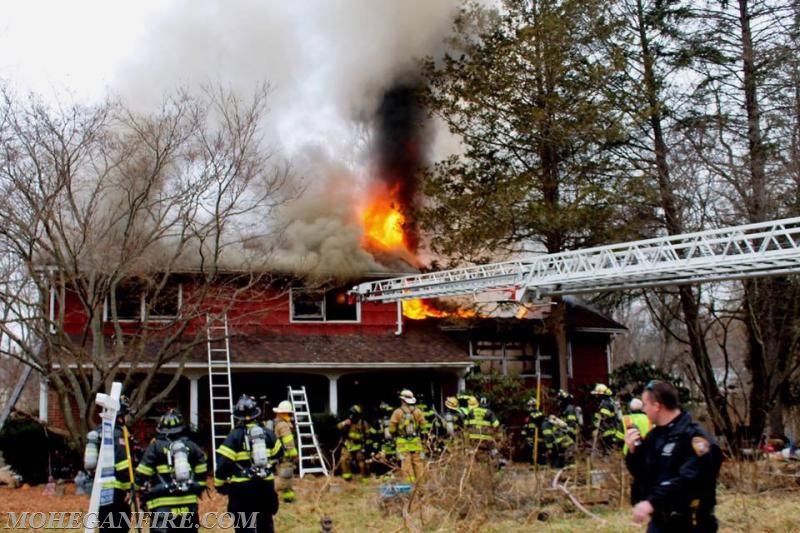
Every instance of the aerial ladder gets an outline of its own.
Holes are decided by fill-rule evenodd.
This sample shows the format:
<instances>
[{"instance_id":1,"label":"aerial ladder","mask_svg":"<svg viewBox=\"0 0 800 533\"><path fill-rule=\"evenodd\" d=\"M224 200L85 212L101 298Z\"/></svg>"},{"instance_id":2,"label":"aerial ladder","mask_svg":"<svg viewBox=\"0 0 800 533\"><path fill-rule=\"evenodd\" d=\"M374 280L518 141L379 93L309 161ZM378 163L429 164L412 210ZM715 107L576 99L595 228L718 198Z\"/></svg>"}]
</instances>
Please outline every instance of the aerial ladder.
<instances>
[{"instance_id":1,"label":"aerial ladder","mask_svg":"<svg viewBox=\"0 0 800 533\"><path fill-rule=\"evenodd\" d=\"M530 259L479 265L362 283L352 288L349 294L362 301L391 302L412 299L464 295L477 295L492 291L508 292L507 300L521 302L559 295L698 283L800 273L800 217L751 224L542 255Z\"/></svg>"}]
</instances>

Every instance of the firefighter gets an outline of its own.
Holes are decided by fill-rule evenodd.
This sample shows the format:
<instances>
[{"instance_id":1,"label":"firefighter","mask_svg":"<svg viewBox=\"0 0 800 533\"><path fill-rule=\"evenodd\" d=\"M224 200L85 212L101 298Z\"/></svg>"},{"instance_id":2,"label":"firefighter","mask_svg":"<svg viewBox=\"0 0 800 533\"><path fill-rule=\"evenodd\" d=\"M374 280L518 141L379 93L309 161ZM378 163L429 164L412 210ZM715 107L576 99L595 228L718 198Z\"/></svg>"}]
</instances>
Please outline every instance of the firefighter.
<instances>
[{"instance_id":1,"label":"firefighter","mask_svg":"<svg viewBox=\"0 0 800 533\"><path fill-rule=\"evenodd\" d=\"M280 494L283 501L287 503L293 502L296 496L292 486L292 481L294 469L298 459L298 451L295 443L294 434L294 429L292 422L293 408L291 402L287 400L282 400L277 407L272 409L275 414L273 425L275 436L280 440L284 451L283 460L278 466L278 476L275 481L275 488Z\"/></svg>"},{"instance_id":2,"label":"firefighter","mask_svg":"<svg viewBox=\"0 0 800 533\"><path fill-rule=\"evenodd\" d=\"M113 499L105 505L100 505L98 511L98 528L101 533L108 532L125 532L129 529L122 525L129 523L131 510L131 492L133 485L133 481L131 477L133 460L130 456L131 440L126 427L126 416L130 410L130 401L125 395L119 397L119 408L115 422L113 438L115 480L102 487L113 489ZM102 427L94 430L87 435L87 443L84 453L84 466L89 476L93 477L99 455L99 448L102 435Z\"/></svg>"},{"instance_id":3,"label":"firefighter","mask_svg":"<svg viewBox=\"0 0 800 533\"><path fill-rule=\"evenodd\" d=\"M639 433L640 439L644 439L652 428L652 424L647 416L643 411L643 403L641 399L637 398L633 398L629 404L630 413L623 416L623 426L625 430L636 429ZM631 504L634 505L644 498L643 491L642 480L634 476L631 483L630 498ZM627 456L631 450L626 441L623 447L623 456Z\"/></svg>"},{"instance_id":4,"label":"firefighter","mask_svg":"<svg viewBox=\"0 0 800 533\"><path fill-rule=\"evenodd\" d=\"M214 480L217 491L228 496L228 512L233 514L235 518L234 528L237 533L274 533L273 516L278 512L279 504L274 482L274 467L283 457L282 443L275 435L273 431L265 427L260 421L262 412L253 396L242 395L234 406L233 415L235 426L217 450L217 462Z\"/></svg>"},{"instance_id":5,"label":"firefighter","mask_svg":"<svg viewBox=\"0 0 800 533\"><path fill-rule=\"evenodd\" d=\"M447 437L451 439L461 434L464 424L464 418L463 414L459 408L458 399L452 396L446 398L444 403L445 407L444 421L444 425Z\"/></svg>"},{"instance_id":6,"label":"firefighter","mask_svg":"<svg viewBox=\"0 0 800 533\"><path fill-rule=\"evenodd\" d=\"M530 398L526 404L528 413L524 421L521 433L530 452L529 456L531 464L539 464L541 465L546 463L546 447L544 443L544 436L542 433L542 425L545 419L545 415L539 408L536 398Z\"/></svg>"},{"instance_id":7,"label":"firefighter","mask_svg":"<svg viewBox=\"0 0 800 533\"><path fill-rule=\"evenodd\" d=\"M467 441L482 450L494 450L499 428L499 421L494 413L488 406L484 398L481 403L473 396L469 396L468 403L469 410L464 422Z\"/></svg>"},{"instance_id":8,"label":"firefighter","mask_svg":"<svg viewBox=\"0 0 800 533\"><path fill-rule=\"evenodd\" d=\"M643 403L641 399L637 398L633 398L629 404L629 414L623 416L623 427L627 430L635 427L639 431L641 438L647 437L646 436L652 427L651 422L643 411ZM623 454L627 455L629 449L626 443L623 447Z\"/></svg>"},{"instance_id":9,"label":"firefighter","mask_svg":"<svg viewBox=\"0 0 800 533\"><path fill-rule=\"evenodd\" d=\"M341 452L340 463L343 479L349 481L353 479L352 464L355 461L363 481L368 478L366 459L367 438L370 431L369 425L363 417L363 408L357 404L350 407L348 417L337 424L337 428L342 432L344 441Z\"/></svg>"},{"instance_id":10,"label":"firefighter","mask_svg":"<svg viewBox=\"0 0 800 533\"><path fill-rule=\"evenodd\" d=\"M384 475L389 470L393 470L396 466L396 451L394 439L389 432L389 422L394 409L388 402L380 402L377 421L370 431L373 437L371 441L373 458L372 465L373 471L378 475Z\"/></svg>"},{"instance_id":11,"label":"firefighter","mask_svg":"<svg viewBox=\"0 0 800 533\"><path fill-rule=\"evenodd\" d=\"M142 497L150 514L150 532L160 533L175 529L183 529L196 530L199 526L198 506L199 498L206 486L207 468L206 455L198 446L185 435L184 419L178 410L170 409L159 420L156 430L157 434L145 450L136 469L136 484L142 491Z\"/></svg>"},{"instance_id":12,"label":"firefighter","mask_svg":"<svg viewBox=\"0 0 800 533\"><path fill-rule=\"evenodd\" d=\"M401 470L407 482L413 483L422 477L424 469L423 460L423 450L421 438L421 434L425 421L423 413L415 406L416 400L411 390L403 389L399 396L401 406L394 410L390 419L388 430L391 436L395 437L396 453L401 463Z\"/></svg>"},{"instance_id":13,"label":"firefighter","mask_svg":"<svg viewBox=\"0 0 800 533\"><path fill-rule=\"evenodd\" d=\"M599 447L606 453L619 447L622 443L624 437L621 420L617 413L617 407L612 397L612 392L610 388L602 383L597 383L591 393L600 398L600 402L594 414L593 423L594 421L593 450L595 450Z\"/></svg>"},{"instance_id":14,"label":"firefighter","mask_svg":"<svg viewBox=\"0 0 800 533\"><path fill-rule=\"evenodd\" d=\"M559 389L556 396L559 408L559 418L564 421L567 425L570 436L573 441L577 443L578 435L582 420L582 416L581 409L573 404L574 399L572 394L563 389Z\"/></svg>"}]
</instances>

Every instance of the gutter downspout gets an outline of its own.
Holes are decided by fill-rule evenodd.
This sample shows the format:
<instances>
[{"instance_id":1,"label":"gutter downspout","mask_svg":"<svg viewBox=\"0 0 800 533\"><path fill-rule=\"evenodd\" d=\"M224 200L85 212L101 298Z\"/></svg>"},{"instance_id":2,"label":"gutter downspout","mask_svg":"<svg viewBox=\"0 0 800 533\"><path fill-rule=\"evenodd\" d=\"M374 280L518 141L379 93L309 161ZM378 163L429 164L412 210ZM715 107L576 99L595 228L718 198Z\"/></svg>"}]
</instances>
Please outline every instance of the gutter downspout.
<instances>
[{"instance_id":1,"label":"gutter downspout","mask_svg":"<svg viewBox=\"0 0 800 533\"><path fill-rule=\"evenodd\" d=\"M393 333L397 336L402 335L403 331L403 321L402 306L402 302L403 301L399 300L396 302L397 306L397 330Z\"/></svg>"}]
</instances>

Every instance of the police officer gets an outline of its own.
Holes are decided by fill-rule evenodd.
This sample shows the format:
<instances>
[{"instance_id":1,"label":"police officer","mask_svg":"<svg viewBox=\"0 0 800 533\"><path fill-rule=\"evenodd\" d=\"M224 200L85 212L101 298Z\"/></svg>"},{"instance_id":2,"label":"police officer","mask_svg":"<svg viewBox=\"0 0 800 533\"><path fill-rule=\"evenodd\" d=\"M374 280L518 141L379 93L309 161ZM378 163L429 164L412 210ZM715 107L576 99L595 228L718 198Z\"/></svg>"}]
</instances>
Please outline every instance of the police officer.
<instances>
[{"instance_id":1,"label":"police officer","mask_svg":"<svg viewBox=\"0 0 800 533\"><path fill-rule=\"evenodd\" d=\"M126 428L126 417L130 409L129 399L124 395L119 398L120 405L115 423L113 440L114 452L114 464L115 480L107 484L102 488L113 488L113 500L105 505L100 505L98 511L98 528L101 533L112 532L127 532L130 521L131 505L131 497L130 492L133 486L132 471L132 460L130 456L131 444L129 435ZM102 436L102 427L90 432L87 438L87 443L84 455L85 467L88 473L93 476L99 452L100 437Z\"/></svg>"},{"instance_id":2,"label":"police officer","mask_svg":"<svg viewBox=\"0 0 800 533\"><path fill-rule=\"evenodd\" d=\"M234 528L237 533L270 533L274 532L273 515L278 512L279 504L274 482L274 465L284 456L281 442L270 429L260 423L261 411L253 397L243 394L235 405L233 415L236 425L217 450L217 460L214 483L217 491L228 496L228 511L235 516Z\"/></svg>"},{"instance_id":3,"label":"police officer","mask_svg":"<svg viewBox=\"0 0 800 533\"><path fill-rule=\"evenodd\" d=\"M630 451L625 459L628 469L640 487L641 500L633 507L633 520L639 524L649 519L648 533L692 532L701 533L716 533L718 525L714 513L716 501L716 483L721 463L721 450L711 436L694 422L688 413L681 411L677 389L669 383L654 381L646 386L642 398L644 411L654 426L644 440L636 427L627 429L625 439Z\"/></svg>"},{"instance_id":4,"label":"police officer","mask_svg":"<svg viewBox=\"0 0 800 533\"><path fill-rule=\"evenodd\" d=\"M177 411L171 409L160 418L156 428L157 434L145 450L136 469L136 484L143 492L142 496L151 515L150 532L160 533L176 529L189 529L194 530L199 526L198 507L199 498L206 486L207 466L205 453L184 434L185 427L182 415Z\"/></svg>"}]
</instances>

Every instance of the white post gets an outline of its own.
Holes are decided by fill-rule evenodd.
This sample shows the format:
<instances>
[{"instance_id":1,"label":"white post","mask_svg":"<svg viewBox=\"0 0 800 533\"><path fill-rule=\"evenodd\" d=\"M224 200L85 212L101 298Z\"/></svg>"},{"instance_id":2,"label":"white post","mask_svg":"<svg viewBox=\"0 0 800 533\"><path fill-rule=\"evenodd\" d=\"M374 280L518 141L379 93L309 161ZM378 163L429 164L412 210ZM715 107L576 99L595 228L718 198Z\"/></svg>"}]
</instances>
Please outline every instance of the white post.
<instances>
[{"instance_id":1,"label":"white post","mask_svg":"<svg viewBox=\"0 0 800 533\"><path fill-rule=\"evenodd\" d=\"M329 380L329 412L333 415L338 415L338 381L339 375L334 374L328 376Z\"/></svg>"},{"instance_id":2,"label":"white post","mask_svg":"<svg viewBox=\"0 0 800 533\"><path fill-rule=\"evenodd\" d=\"M41 377L39 385L39 419L45 423L49 422L48 413L48 393L49 387L47 378Z\"/></svg>"},{"instance_id":3,"label":"white post","mask_svg":"<svg viewBox=\"0 0 800 533\"><path fill-rule=\"evenodd\" d=\"M190 385L190 397L189 418L190 426L193 428L197 428L199 424L199 411L198 407L199 403L198 398L198 385L199 379L196 375L192 377L189 377Z\"/></svg>"},{"instance_id":4,"label":"white post","mask_svg":"<svg viewBox=\"0 0 800 533\"><path fill-rule=\"evenodd\" d=\"M102 422L102 429L101 442L89 506L84 522L84 533L95 533L99 525L98 513L100 505L109 505L113 502L114 490L112 486L106 488L105 485L111 485L115 480L115 464L114 451L115 445L114 428L119 407L119 400L122 388L122 383L113 381L110 394L98 393L95 400L96 404L102 407L100 415Z\"/></svg>"}]
</instances>

